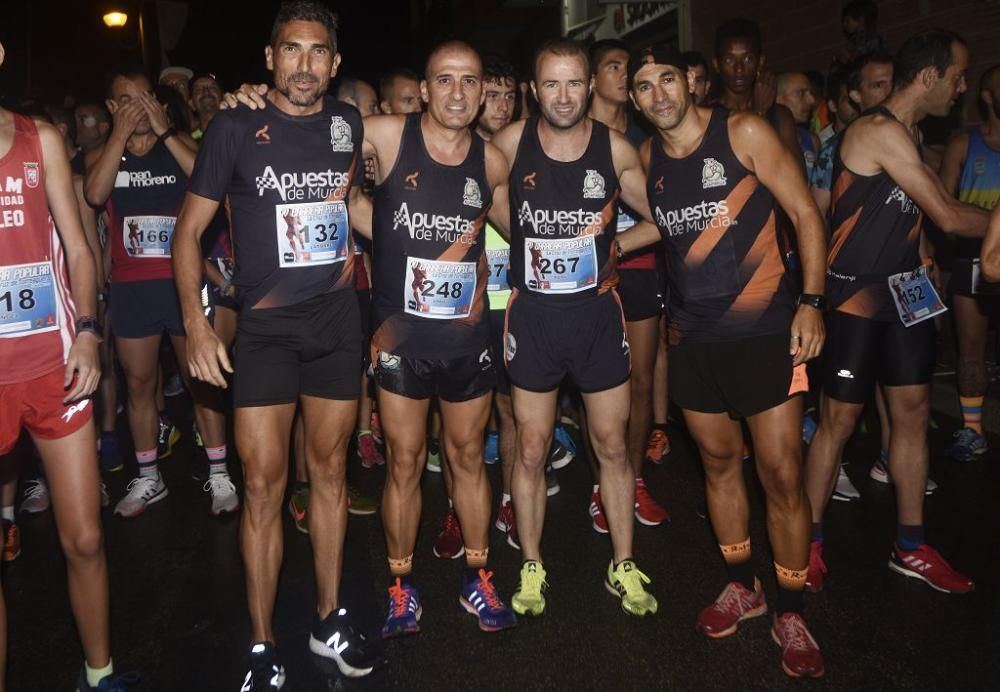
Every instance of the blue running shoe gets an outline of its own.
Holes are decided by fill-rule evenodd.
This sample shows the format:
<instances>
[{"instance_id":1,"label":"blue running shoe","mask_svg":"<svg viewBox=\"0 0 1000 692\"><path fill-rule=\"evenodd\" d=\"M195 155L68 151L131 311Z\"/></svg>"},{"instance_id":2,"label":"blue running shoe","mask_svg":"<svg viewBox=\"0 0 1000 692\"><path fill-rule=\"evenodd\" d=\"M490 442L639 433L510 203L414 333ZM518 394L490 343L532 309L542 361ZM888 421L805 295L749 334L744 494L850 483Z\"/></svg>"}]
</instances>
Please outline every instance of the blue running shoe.
<instances>
[{"instance_id":1,"label":"blue running shoe","mask_svg":"<svg viewBox=\"0 0 1000 692\"><path fill-rule=\"evenodd\" d=\"M114 431L103 431L100 437L100 446L99 455L102 472L108 473L120 471L124 468L121 455L117 436Z\"/></svg>"},{"instance_id":2,"label":"blue running shoe","mask_svg":"<svg viewBox=\"0 0 1000 692\"><path fill-rule=\"evenodd\" d=\"M487 632L495 632L514 627L517 623L516 614L501 601L491 580L493 573L481 568L478 572L478 579L464 585L460 599L460 605L468 612L478 617L480 629Z\"/></svg>"},{"instance_id":3,"label":"blue running shoe","mask_svg":"<svg viewBox=\"0 0 1000 692\"><path fill-rule=\"evenodd\" d=\"M563 425L560 423L555 426L554 433L554 439L566 449L571 458L575 457L577 450L576 444Z\"/></svg>"},{"instance_id":4,"label":"blue running shoe","mask_svg":"<svg viewBox=\"0 0 1000 692\"><path fill-rule=\"evenodd\" d=\"M484 456L484 462L489 465L496 464L499 460L499 440L497 432L489 432L486 437L483 456Z\"/></svg>"},{"instance_id":5,"label":"blue running shoe","mask_svg":"<svg viewBox=\"0 0 1000 692\"><path fill-rule=\"evenodd\" d=\"M988 451L988 445L985 437L974 430L967 427L957 431L954 435L955 441L947 448L947 455L954 460L962 462L968 462L973 460L976 456L984 454Z\"/></svg>"},{"instance_id":6,"label":"blue running shoe","mask_svg":"<svg viewBox=\"0 0 1000 692\"><path fill-rule=\"evenodd\" d=\"M394 584L388 588L389 596L388 615L382 630L382 637L386 639L419 632L419 623L422 613L418 592L412 585L403 585L397 576Z\"/></svg>"},{"instance_id":7,"label":"blue running shoe","mask_svg":"<svg viewBox=\"0 0 1000 692\"><path fill-rule=\"evenodd\" d=\"M806 413L803 417L802 436L803 440L807 445L811 444L813 438L818 426L814 418L810 413Z\"/></svg>"},{"instance_id":8,"label":"blue running shoe","mask_svg":"<svg viewBox=\"0 0 1000 692\"><path fill-rule=\"evenodd\" d=\"M126 692L127 687L136 684L140 681L140 677L138 673L133 672L108 675L101 679L97 686L93 686L88 683L86 672L86 667L81 669L77 685L77 692Z\"/></svg>"}]
</instances>

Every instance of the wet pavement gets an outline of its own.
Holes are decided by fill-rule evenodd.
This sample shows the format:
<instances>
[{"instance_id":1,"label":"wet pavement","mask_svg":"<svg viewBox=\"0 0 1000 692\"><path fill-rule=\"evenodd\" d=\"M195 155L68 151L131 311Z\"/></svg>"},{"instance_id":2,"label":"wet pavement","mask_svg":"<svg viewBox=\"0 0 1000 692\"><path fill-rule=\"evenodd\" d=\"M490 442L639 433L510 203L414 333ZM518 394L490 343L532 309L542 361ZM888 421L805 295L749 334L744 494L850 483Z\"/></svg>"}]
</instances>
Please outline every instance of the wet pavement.
<instances>
[{"instance_id":1,"label":"wet pavement","mask_svg":"<svg viewBox=\"0 0 1000 692\"><path fill-rule=\"evenodd\" d=\"M663 465L645 469L649 490L671 513L673 522L659 527L636 526L635 556L661 606L658 614L642 620L626 616L602 584L611 548L607 537L593 532L587 512L591 480L582 458L557 473L562 491L550 499L543 547L550 586L545 616L522 619L515 630L486 635L458 605L462 561L437 560L430 551L447 504L440 474L424 474L424 510L415 559L415 578L424 606L421 634L385 643L388 665L362 680L342 679L307 651L315 595L309 543L284 511L285 555L274 619L279 651L288 672L287 690L646 689L776 689L806 684L841 689L1000 689L1000 594L994 574L1000 564L1000 522L994 506L1000 487L1000 450L967 465L945 460L943 451L957 422L939 413L931 434L932 475L942 487L927 503L928 540L978 584L974 594L946 596L886 568L894 527L892 488L868 479L868 469L878 452L877 435L861 431L848 446L846 469L863 494L857 504L832 503L827 516L825 557L830 570L823 593L807 596L806 617L825 655L827 674L821 682L797 683L784 676L767 617L745 622L735 636L713 641L694 629L695 615L725 586L723 565L708 523L696 514L703 497L702 478L694 446L679 427L671 431L672 450ZM171 494L141 517L126 521L104 514L112 591L113 652L117 670L138 670L144 678L135 690L236 691L243 680L249 628L235 517L212 519L201 483L191 480L192 443L187 435L161 467ZM64 566L50 513L21 519L23 554L4 569L10 636L8 684L12 692L72 690L82 659L67 600ZM343 601L371 636L379 635L389 578L379 517L351 517L347 538ZM749 462L745 466L751 489L754 559L771 602L775 589L759 488ZM510 601L521 559L491 528L491 564L502 595ZM378 494L384 482L384 470L366 471L352 459L348 477L361 491ZM109 478L113 502L123 495L131 470ZM500 467L488 467L496 498L500 491Z\"/></svg>"}]
</instances>

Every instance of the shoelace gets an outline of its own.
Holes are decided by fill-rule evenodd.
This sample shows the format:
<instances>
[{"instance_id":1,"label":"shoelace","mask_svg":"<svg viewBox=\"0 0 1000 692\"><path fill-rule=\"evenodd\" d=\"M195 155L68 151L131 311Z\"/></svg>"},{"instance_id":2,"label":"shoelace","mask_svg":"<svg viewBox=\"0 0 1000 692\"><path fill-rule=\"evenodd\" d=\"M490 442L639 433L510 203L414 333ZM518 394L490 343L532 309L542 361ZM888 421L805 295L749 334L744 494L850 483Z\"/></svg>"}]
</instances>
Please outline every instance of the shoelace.
<instances>
[{"instance_id":1,"label":"shoelace","mask_svg":"<svg viewBox=\"0 0 1000 692\"><path fill-rule=\"evenodd\" d=\"M140 496L148 492L152 491L158 479L157 477L144 477L140 476L135 478L127 485L126 489L130 495Z\"/></svg>"},{"instance_id":2,"label":"shoelace","mask_svg":"<svg viewBox=\"0 0 1000 692\"><path fill-rule=\"evenodd\" d=\"M620 580L625 587L626 593L629 597L637 597L645 594L645 590L642 584L648 584L651 580L633 565L632 569L627 571L623 570Z\"/></svg>"},{"instance_id":3,"label":"shoelace","mask_svg":"<svg viewBox=\"0 0 1000 692\"><path fill-rule=\"evenodd\" d=\"M32 499L45 495L48 491L44 481L37 479L35 480L28 481L24 494L25 496L25 500Z\"/></svg>"},{"instance_id":4,"label":"shoelace","mask_svg":"<svg viewBox=\"0 0 1000 692\"><path fill-rule=\"evenodd\" d=\"M225 496L235 493L235 487L228 475L220 474L215 475L211 475L204 485L203 490L207 492L210 491L214 495L220 495Z\"/></svg>"},{"instance_id":5,"label":"shoelace","mask_svg":"<svg viewBox=\"0 0 1000 692\"><path fill-rule=\"evenodd\" d=\"M812 638L807 629L803 620L799 617L787 617L783 628L785 644L789 648L797 650L805 650L811 648L814 644Z\"/></svg>"},{"instance_id":6,"label":"shoelace","mask_svg":"<svg viewBox=\"0 0 1000 692\"><path fill-rule=\"evenodd\" d=\"M741 613L743 609L743 596L735 583L729 583L717 599L716 604L727 610L736 610Z\"/></svg>"},{"instance_id":7,"label":"shoelace","mask_svg":"<svg viewBox=\"0 0 1000 692\"><path fill-rule=\"evenodd\" d=\"M665 433L659 430L655 430L652 435L652 438L650 442L649 447L659 453L664 448L667 437Z\"/></svg>"},{"instance_id":8,"label":"shoelace","mask_svg":"<svg viewBox=\"0 0 1000 692\"><path fill-rule=\"evenodd\" d=\"M485 569L481 569L477 572L480 578L478 588L487 604L491 609L496 610L504 608L503 604L497 596L495 587L491 581L494 572L486 572Z\"/></svg>"},{"instance_id":9,"label":"shoelace","mask_svg":"<svg viewBox=\"0 0 1000 692\"><path fill-rule=\"evenodd\" d=\"M531 593L540 593L543 588L548 586L548 585L541 572L537 570L527 570L522 580L523 585L522 592L527 591Z\"/></svg>"},{"instance_id":10,"label":"shoelace","mask_svg":"<svg viewBox=\"0 0 1000 692\"><path fill-rule=\"evenodd\" d=\"M393 604L392 609L392 616L396 618L405 616L408 612L410 597L409 593L403 588L400 578L397 577L395 584L389 587L388 591Z\"/></svg>"}]
</instances>

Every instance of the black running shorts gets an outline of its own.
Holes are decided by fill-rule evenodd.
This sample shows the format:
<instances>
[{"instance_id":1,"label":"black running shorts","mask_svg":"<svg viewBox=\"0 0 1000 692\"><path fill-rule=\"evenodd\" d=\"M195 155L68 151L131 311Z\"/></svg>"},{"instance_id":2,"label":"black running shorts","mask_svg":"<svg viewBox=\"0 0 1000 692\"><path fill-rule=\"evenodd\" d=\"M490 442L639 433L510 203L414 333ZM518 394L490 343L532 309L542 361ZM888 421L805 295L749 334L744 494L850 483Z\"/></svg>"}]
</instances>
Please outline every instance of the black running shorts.
<instances>
[{"instance_id":1,"label":"black running shorts","mask_svg":"<svg viewBox=\"0 0 1000 692\"><path fill-rule=\"evenodd\" d=\"M239 317L235 346L234 407L262 406L296 402L302 395L328 399L349 400L358 398L360 393L359 364L362 358L358 302L352 290L342 290L320 295L296 305L243 311Z\"/></svg>"},{"instance_id":2,"label":"black running shorts","mask_svg":"<svg viewBox=\"0 0 1000 692\"><path fill-rule=\"evenodd\" d=\"M380 351L374 366L375 379L378 386L384 390L410 399L426 399L436 396L447 402L458 403L475 399L490 393L495 385L496 379L493 354L488 346L476 353L445 359L411 358Z\"/></svg>"},{"instance_id":3,"label":"black running shorts","mask_svg":"<svg viewBox=\"0 0 1000 692\"><path fill-rule=\"evenodd\" d=\"M371 295L368 288L355 290L359 309L359 320L361 332L362 356L362 367L366 372L370 364L370 353L371 331L370 327L371 301Z\"/></svg>"},{"instance_id":4,"label":"black running shorts","mask_svg":"<svg viewBox=\"0 0 1000 692\"><path fill-rule=\"evenodd\" d=\"M548 302L528 293L516 291L508 305L504 352L509 379L514 386L533 392L546 392L556 389L568 374L582 393L591 393L609 390L629 380L631 363L621 304L615 290L572 302Z\"/></svg>"},{"instance_id":5,"label":"black running shorts","mask_svg":"<svg viewBox=\"0 0 1000 692\"><path fill-rule=\"evenodd\" d=\"M905 386L929 383L933 372L936 338L932 319L905 328L901 322L876 321L832 310L826 316L826 342L823 355L824 369L824 392L832 398L847 403L865 403L871 395L876 382L886 386Z\"/></svg>"},{"instance_id":6,"label":"black running shorts","mask_svg":"<svg viewBox=\"0 0 1000 692\"><path fill-rule=\"evenodd\" d=\"M161 335L165 332L172 336L184 336L183 320L173 279L153 279L153 280L111 283L110 310L113 334L117 337L137 339Z\"/></svg>"},{"instance_id":7,"label":"black running shorts","mask_svg":"<svg viewBox=\"0 0 1000 692\"><path fill-rule=\"evenodd\" d=\"M618 269L619 281L616 289L620 298L625 319L627 322L638 321L660 316L662 309L662 286L658 271L654 268L649 269Z\"/></svg>"},{"instance_id":8,"label":"black running shorts","mask_svg":"<svg viewBox=\"0 0 1000 692\"><path fill-rule=\"evenodd\" d=\"M793 370L792 357L789 353L790 331L723 342L706 342L684 343L670 348L668 358L670 366L669 389L670 400L682 409L704 413L727 413L731 419L739 419L758 414L782 404L794 395L809 390L804 363Z\"/></svg>"}]
</instances>

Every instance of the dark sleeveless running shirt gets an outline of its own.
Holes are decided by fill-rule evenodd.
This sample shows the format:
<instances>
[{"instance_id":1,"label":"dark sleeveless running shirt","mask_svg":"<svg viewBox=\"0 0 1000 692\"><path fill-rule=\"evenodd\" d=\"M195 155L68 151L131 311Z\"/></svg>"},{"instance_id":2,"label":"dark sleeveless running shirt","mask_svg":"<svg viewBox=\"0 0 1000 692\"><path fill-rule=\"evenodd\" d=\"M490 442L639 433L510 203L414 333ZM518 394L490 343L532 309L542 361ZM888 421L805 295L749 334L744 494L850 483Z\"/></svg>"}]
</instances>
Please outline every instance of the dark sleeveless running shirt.
<instances>
[{"instance_id":1,"label":"dark sleeveless running shirt","mask_svg":"<svg viewBox=\"0 0 1000 692\"><path fill-rule=\"evenodd\" d=\"M609 129L599 121L591 120L592 131L588 147L579 159L569 162L557 161L545 155L537 134L538 117L526 120L510 176L509 194L510 200L511 238L509 279L511 287L549 301L572 301L604 293L617 285L618 279L613 243L617 227L617 207L621 187L613 164Z\"/></svg>"},{"instance_id":2,"label":"dark sleeveless running shirt","mask_svg":"<svg viewBox=\"0 0 1000 692\"><path fill-rule=\"evenodd\" d=\"M109 215L108 234L111 245L111 280L117 282L129 282L157 279L173 278L171 258L171 244L176 218L182 205L187 185L187 177L176 160L163 142L157 142L146 155L138 156L125 149L106 207Z\"/></svg>"},{"instance_id":3,"label":"dark sleeveless running shirt","mask_svg":"<svg viewBox=\"0 0 1000 692\"><path fill-rule=\"evenodd\" d=\"M333 290L353 289L355 261L347 212L347 198L354 180L363 141L363 123L357 110L326 95L321 112L305 116L291 116L269 103L261 111L241 107L219 112L204 135L191 181L191 193L220 202L228 196L235 267L233 281L242 310L292 306Z\"/></svg>"},{"instance_id":4,"label":"dark sleeveless running shirt","mask_svg":"<svg viewBox=\"0 0 1000 692\"><path fill-rule=\"evenodd\" d=\"M427 151L421 129L422 113L407 115L396 163L386 178L373 189L373 252L372 256L373 314L372 350L413 358L450 358L483 351L489 343L486 295L489 272L484 250L486 215L492 203L492 193L486 177L485 142L473 132L467 157L461 164L453 166L437 163Z\"/></svg>"},{"instance_id":5,"label":"dark sleeveless running shirt","mask_svg":"<svg viewBox=\"0 0 1000 692\"><path fill-rule=\"evenodd\" d=\"M781 255L776 222L777 204L770 191L741 164L731 147L728 129L729 110L714 108L700 147L683 159L673 159L664 152L660 138L652 140L647 191L653 214L663 239L670 290L670 343L713 342L778 333L789 330L794 311L794 297Z\"/></svg>"},{"instance_id":6,"label":"dark sleeveless running shirt","mask_svg":"<svg viewBox=\"0 0 1000 692\"><path fill-rule=\"evenodd\" d=\"M898 315L887 282L888 276L913 270L920 266L919 241L923 215L920 209L884 171L872 176L863 176L848 170L841 157L844 142L851 134L849 125L835 159L831 199L830 222L832 236L829 248L826 287L829 308L857 316L882 321L897 321ZM876 107L866 114L877 113L895 119L891 112L882 107Z\"/></svg>"}]
</instances>

